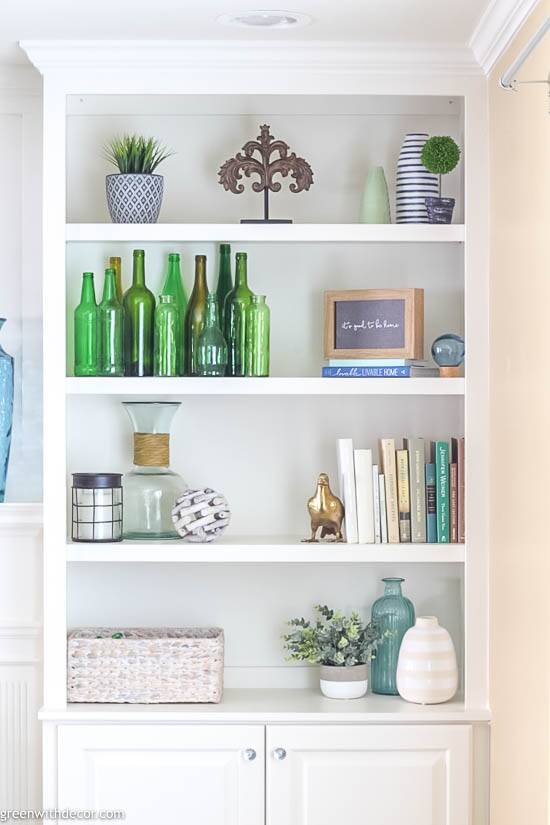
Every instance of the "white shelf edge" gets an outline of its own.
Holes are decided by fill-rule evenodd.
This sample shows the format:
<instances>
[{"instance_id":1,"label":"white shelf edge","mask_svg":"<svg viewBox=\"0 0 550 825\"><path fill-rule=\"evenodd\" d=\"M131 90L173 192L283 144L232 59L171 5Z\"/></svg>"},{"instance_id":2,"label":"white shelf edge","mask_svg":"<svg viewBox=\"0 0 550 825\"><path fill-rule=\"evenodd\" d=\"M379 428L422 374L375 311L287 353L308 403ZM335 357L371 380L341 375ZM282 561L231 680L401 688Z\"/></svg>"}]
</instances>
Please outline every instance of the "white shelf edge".
<instances>
[{"instance_id":1,"label":"white shelf edge","mask_svg":"<svg viewBox=\"0 0 550 825\"><path fill-rule=\"evenodd\" d=\"M365 698L346 702L327 699L314 689L226 689L221 704L153 705L69 704L62 708L42 708L38 716L42 721L77 722L215 722L300 723L389 723L404 724L427 723L463 723L486 722L491 719L488 708L467 708L460 698L441 705L415 705L406 702L399 697L378 696L369 694Z\"/></svg>"},{"instance_id":2,"label":"white shelf edge","mask_svg":"<svg viewBox=\"0 0 550 825\"><path fill-rule=\"evenodd\" d=\"M438 225L422 224L282 224L276 225L219 223L175 224L90 224L66 223L66 242L242 242L311 243L315 242L352 243L463 243L465 238L465 228L463 224Z\"/></svg>"},{"instance_id":3,"label":"white shelf edge","mask_svg":"<svg viewBox=\"0 0 550 825\"><path fill-rule=\"evenodd\" d=\"M297 377L242 378L232 377L170 377L117 378L67 377L65 386L68 395L282 395L382 395L451 395L464 396L465 382L463 378L343 378Z\"/></svg>"},{"instance_id":4,"label":"white shelf edge","mask_svg":"<svg viewBox=\"0 0 550 825\"><path fill-rule=\"evenodd\" d=\"M162 563L370 563L465 563L465 546L457 544L355 545L343 544L313 545L299 542L294 538L260 537L239 537L212 544L194 544L177 541L166 543L129 542L113 543L67 543L66 554L67 562L106 562L127 563L131 562Z\"/></svg>"}]
</instances>

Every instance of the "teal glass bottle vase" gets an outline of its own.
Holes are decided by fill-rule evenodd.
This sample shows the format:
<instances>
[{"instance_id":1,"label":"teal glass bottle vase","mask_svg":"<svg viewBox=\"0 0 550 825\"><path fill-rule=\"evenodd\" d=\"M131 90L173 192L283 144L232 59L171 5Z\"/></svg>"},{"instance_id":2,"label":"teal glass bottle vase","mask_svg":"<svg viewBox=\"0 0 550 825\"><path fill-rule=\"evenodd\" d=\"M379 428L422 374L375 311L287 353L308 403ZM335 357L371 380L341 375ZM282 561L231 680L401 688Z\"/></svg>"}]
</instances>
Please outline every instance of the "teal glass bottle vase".
<instances>
[{"instance_id":1,"label":"teal glass bottle vase","mask_svg":"<svg viewBox=\"0 0 550 825\"><path fill-rule=\"evenodd\" d=\"M205 376L224 376L226 371L228 356L227 346L219 325L218 300L215 294L209 293L207 297L205 324L198 339L197 368L198 375Z\"/></svg>"},{"instance_id":2,"label":"teal glass bottle vase","mask_svg":"<svg viewBox=\"0 0 550 825\"><path fill-rule=\"evenodd\" d=\"M383 637L377 648L371 667L371 687L374 694L398 695L396 676L399 651L404 634L415 622L415 611L412 602L402 594L402 583L404 579L396 577L382 578L386 588L383 595L373 603L371 618L377 625Z\"/></svg>"}]
</instances>

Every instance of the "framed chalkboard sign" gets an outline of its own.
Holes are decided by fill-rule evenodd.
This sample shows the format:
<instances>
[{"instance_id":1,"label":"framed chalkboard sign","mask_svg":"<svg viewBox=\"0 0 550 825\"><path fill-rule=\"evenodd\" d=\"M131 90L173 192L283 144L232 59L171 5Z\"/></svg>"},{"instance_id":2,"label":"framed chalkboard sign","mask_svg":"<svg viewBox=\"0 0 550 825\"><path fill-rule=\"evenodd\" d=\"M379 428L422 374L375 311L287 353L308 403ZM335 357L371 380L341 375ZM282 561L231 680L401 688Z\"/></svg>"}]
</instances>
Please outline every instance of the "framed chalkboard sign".
<instances>
[{"instance_id":1,"label":"framed chalkboard sign","mask_svg":"<svg viewBox=\"0 0 550 825\"><path fill-rule=\"evenodd\" d=\"M325 291L325 358L397 358L422 359L424 354L424 291L420 289L374 289L366 290Z\"/></svg>"}]
</instances>

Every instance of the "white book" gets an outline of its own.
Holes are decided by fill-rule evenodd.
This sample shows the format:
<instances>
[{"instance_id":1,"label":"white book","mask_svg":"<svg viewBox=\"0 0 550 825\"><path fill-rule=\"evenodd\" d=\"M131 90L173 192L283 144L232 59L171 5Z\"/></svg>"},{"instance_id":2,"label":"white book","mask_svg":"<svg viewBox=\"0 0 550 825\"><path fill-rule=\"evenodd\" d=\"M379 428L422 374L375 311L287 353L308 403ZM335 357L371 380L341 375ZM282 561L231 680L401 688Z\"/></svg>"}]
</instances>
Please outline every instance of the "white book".
<instances>
[{"instance_id":1,"label":"white book","mask_svg":"<svg viewBox=\"0 0 550 825\"><path fill-rule=\"evenodd\" d=\"M358 534L354 458L353 443L352 439L337 439L337 451L340 497L344 505L345 511L344 524L345 538L348 543L358 543Z\"/></svg>"},{"instance_id":2,"label":"white book","mask_svg":"<svg viewBox=\"0 0 550 825\"><path fill-rule=\"evenodd\" d=\"M372 449L354 449L354 456L357 506L358 540L360 544L369 544L374 543L374 516L372 460Z\"/></svg>"},{"instance_id":3,"label":"white book","mask_svg":"<svg viewBox=\"0 0 550 825\"><path fill-rule=\"evenodd\" d=\"M379 474L380 513L381 527L381 543L388 543L387 514L385 480L384 474Z\"/></svg>"},{"instance_id":4,"label":"white book","mask_svg":"<svg viewBox=\"0 0 550 825\"><path fill-rule=\"evenodd\" d=\"M374 515L374 527L375 543L381 543L381 530L380 507L379 480L378 466L376 463L372 468L372 487L373 493Z\"/></svg>"}]
</instances>

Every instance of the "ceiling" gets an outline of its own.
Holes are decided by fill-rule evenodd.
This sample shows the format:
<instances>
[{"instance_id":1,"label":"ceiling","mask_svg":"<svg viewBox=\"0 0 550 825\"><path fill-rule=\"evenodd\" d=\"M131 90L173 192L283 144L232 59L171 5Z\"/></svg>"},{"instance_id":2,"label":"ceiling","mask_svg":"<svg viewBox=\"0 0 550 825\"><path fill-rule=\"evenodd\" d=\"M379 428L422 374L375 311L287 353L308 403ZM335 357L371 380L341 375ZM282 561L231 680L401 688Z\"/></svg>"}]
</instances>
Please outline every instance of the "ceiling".
<instances>
[{"instance_id":1,"label":"ceiling","mask_svg":"<svg viewBox=\"0 0 550 825\"><path fill-rule=\"evenodd\" d=\"M363 41L372 43L429 44L467 45L490 0L336 0L256 0L156 0L151 7L149 0L6 0L0 0L0 63L27 63L26 58L16 44L21 39L163 39L254 40ZM218 16L250 9L274 9L280 8L309 15L313 21L310 25L292 30L250 30L245 28L224 26L215 21Z\"/></svg>"}]
</instances>

